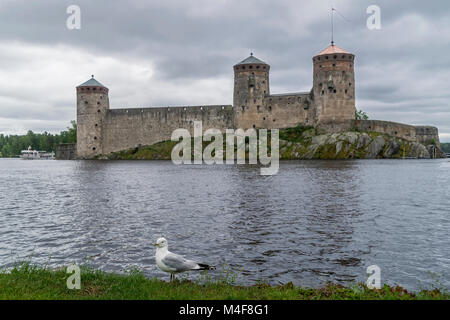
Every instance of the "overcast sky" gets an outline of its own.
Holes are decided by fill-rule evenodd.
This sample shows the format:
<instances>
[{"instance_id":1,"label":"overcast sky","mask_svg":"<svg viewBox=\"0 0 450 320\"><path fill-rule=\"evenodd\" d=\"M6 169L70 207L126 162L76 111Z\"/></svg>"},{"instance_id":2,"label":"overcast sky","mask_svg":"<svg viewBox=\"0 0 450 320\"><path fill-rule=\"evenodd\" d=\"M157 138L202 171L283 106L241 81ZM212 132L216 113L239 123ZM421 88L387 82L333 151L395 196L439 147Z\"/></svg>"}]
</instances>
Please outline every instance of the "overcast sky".
<instances>
[{"instance_id":1,"label":"overcast sky","mask_svg":"<svg viewBox=\"0 0 450 320\"><path fill-rule=\"evenodd\" d=\"M106 0L84 1L42 0L36 1L0 0L0 134L21 134L30 129L36 132L57 132L66 128L71 120L76 118L76 104L75 87L90 78L91 73L110 90L111 108L212 104L232 104L233 78L232 66L247 57L250 52L271 65L271 93L310 91L312 84L312 57L330 44L330 9L333 5L345 18L335 14L335 41L338 46L355 54L356 96L357 108L366 111L371 119L387 120L419 125L433 125L439 128L442 142L450 141L450 0L385 1L345 0L324 1L276 0L169 0L151 1L139 0L117 1ZM70 30L66 27L67 7L74 4L81 8L81 30ZM381 30L369 30L366 25L368 5L377 4L381 9Z\"/></svg>"}]
</instances>

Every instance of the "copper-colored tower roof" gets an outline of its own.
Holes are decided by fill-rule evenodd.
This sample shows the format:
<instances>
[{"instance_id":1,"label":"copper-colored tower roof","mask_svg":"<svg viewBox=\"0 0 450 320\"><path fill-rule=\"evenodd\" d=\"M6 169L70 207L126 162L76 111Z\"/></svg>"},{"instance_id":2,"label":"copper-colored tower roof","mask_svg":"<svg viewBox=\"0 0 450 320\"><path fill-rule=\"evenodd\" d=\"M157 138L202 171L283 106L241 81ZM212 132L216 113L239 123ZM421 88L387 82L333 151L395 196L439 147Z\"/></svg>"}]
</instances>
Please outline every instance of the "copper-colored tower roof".
<instances>
[{"instance_id":1,"label":"copper-colored tower roof","mask_svg":"<svg viewBox=\"0 0 450 320\"><path fill-rule=\"evenodd\" d=\"M325 49L321 51L318 55L332 54L339 53L351 54L351 53L344 50L333 44L332 44Z\"/></svg>"}]
</instances>

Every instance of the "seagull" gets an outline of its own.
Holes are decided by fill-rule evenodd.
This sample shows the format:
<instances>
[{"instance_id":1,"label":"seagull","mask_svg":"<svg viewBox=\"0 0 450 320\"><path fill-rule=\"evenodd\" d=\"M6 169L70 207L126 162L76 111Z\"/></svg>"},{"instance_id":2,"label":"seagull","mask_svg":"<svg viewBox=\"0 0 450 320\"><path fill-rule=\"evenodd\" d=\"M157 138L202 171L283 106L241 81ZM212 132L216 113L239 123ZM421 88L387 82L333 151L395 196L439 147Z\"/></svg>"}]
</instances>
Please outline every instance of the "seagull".
<instances>
[{"instance_id":1,"label":"seagull","mask_svg":"<svg viewBox=\"0 0 450 320\"><path fill-rule=\"evenodd\" d=\"M168 251L168 241L164 238L159 238L154 245L156 248L156 254L155 256L157 265L162 271L170 273L170 281L173 281L175 278L175 274L186 271L197 270L214 270L215 267L204 264L198 263L192 260L188 260L181 256Z\"/></svg>"}]
</instances>

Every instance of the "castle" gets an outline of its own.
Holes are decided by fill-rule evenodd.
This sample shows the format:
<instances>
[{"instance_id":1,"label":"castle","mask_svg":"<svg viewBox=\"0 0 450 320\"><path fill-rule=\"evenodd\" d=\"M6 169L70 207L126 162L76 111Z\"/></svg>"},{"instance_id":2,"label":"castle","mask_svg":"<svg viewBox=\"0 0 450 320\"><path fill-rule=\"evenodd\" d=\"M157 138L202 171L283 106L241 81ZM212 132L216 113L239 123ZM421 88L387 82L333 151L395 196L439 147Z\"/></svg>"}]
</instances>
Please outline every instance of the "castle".
<instances>
[{"instance_id":1,"label":"castle","mask_svg":"<svg viewBox=\"0 0 450 320\"><path fill-rule=\"evenodd\" d=\"M178 128L185 128L191 131L195 120L202 120L204 131L212 127L221 130L236 128L265 128L269 129L294 127L300 124L317 127L328 133L347 131L353 129L384 133L411 141L417 141L425 144L433 140L439 144L438 130L434 127L424 126L415 126L385 121L355 119L355 88L354 65L355 55L332 44L313 57L313 84L312 91L280 94L271 94L269 82L270 65L252 55L234 66L234 90L233 105L210 105L146 108L110 109L108 89L93 77L77 87L77 158L88 159L100 155L169 140L173 131Z\"/></svg>"}]
</instances>

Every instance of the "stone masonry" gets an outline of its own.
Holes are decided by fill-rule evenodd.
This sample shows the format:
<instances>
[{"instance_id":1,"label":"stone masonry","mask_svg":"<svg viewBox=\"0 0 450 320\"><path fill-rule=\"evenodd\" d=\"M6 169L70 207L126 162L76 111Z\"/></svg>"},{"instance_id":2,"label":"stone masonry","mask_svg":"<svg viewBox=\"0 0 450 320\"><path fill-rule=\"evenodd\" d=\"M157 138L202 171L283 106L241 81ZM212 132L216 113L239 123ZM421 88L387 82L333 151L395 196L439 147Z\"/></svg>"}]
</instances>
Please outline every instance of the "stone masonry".
<instances>
[{"instance_id":1,"label":"stone masonry","mask_svg":"<svg viewBox=\"0 0 450 320\"><path fill-rule=\"evenodd\" d=\"M270 94L269 76L270 66L252 55L234 66L234 84L233 105L213 105L118 109L110 109L108 89L93 77L77 87L77 158L88 159L100 155L169 140L173 131L179 127L193 131L193 122L197 120L202 121L203 129L216 128L221 130L243 128L268 129L293 127L301 125L318 127L329 133L346 131L355 129L363 131L374 131L426 144L434 143L439 146L438 128L428 126L418 127L385 121L369 120L355 120L355 98L354 55L332 44L313 58L313 88L308 92L302 92L279 94Z\"/></svg>"}]
</instances>

